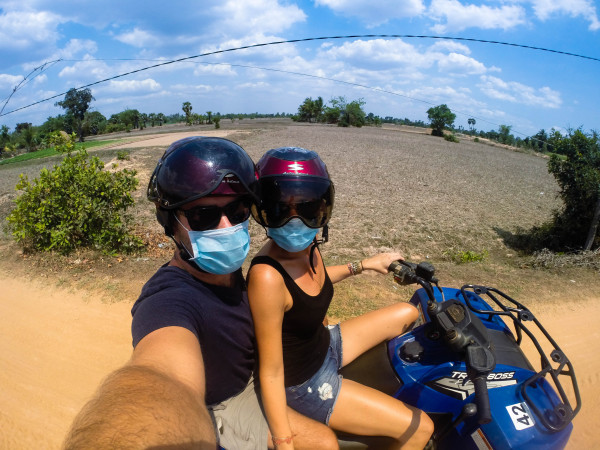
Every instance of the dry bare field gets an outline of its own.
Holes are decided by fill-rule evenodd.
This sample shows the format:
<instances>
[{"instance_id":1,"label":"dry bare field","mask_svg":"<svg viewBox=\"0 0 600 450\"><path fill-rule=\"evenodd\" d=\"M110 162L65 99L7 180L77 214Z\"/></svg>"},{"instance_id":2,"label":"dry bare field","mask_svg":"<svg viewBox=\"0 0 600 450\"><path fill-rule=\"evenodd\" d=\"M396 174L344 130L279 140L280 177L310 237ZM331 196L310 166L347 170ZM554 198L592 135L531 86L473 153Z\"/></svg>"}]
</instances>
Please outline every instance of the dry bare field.
<instances>
[{"instance_id":1,"label":"dry bare field","mask_svg":"<svg viewBox=\"0 0 600 450\"><path fill-rule=\"evenodd\" d=\"M183 127L186 133L226 136L242 145L256 161L268 149L283 146L298 146L316 150L327 164L336 189L334 216L330 223L330 242L323 246L323 253L329 263L343 262L384 250L399 249L411 260L429 259L441 268L440 278L449 284L467 282L496 285L531 299L539 297L557 297L566 290L583 297L594 291L587 282L597 278L597 272L583 270L543 271L529 269L526 259L506 245L504 238L518 229L540 224L551 217L553 209L561 205L556 197L557 185L547 170L547 158L475 142L465 138L458 144L425 134L427 130L400 126L349 128L311 124L296 124L288 120L245 120L239 122L222 121L222 130L207 126ZM154 219L153 206L145 200L145 188L154 165L166 147L181 134L164 134L165 130L182 133L182 127L156 127L145 131L112 136L121 139L103 149L90 150L108 163L117 162L118 166L136 168L140 182L133 210L139 233L147 239L149 253L136 258L123 258L119 264L120 274L131 273L125 266L130 262L132 279L124 282L112 271L94 261L108 259L92 255L68 259L29 256L27 266L48 267L56 272L61 284L75 282L98 288L125 284L134 296L143 282L170 253L171 243L163 237ZM41 167L55 164L60 160L56 157L17 165L0 166L0 221L4 222L16 193L13 189L21 172L35 178ZM488 252L489 256L483 264L458 265L450 262L446 254L459 251ZM342 317L371 308L374 299L361 295L362 280L355 288L348 282L349 295L361 300L358 311L343 307L338 311ZM265 241L264 231L252 223L253 251ZM15 248L4 239L6 258L16 263ZM130 161L116 161L116 154L125 147L130 154ZM89 267L68 263L77 259L88 261Z\"/></svg>"},{"instance_id":2,"label":"dry bare field","mask_svg":"<svg viewBox=\"0 0 600 450\"><path fill-rule=\"evenodd\" d=\"M592 399L598 396L599 357L590 358L588 350L600 337L594 318L600 312L598 272L590 269L533 269L523 257L505 244L504 236L547 220L558 205L555 180L547 173L545 158L461 139L457 144L424 134L424 130L395 127L351 129L277 121L247 121L223 124L220 131L205 126L172 131L226 136L242 145L256 161L268 149L281 146L299 146L316 150L327 164L336 188L335 214L330 224L330 241L321 248L327 263L342 263L384 250L399 249L411 260L429 259L438 269L438 275L443 285L458 287L465 282L496 286L531 307L575 363L585 407L575 421L575 431L568 449L593 448L599 443L592 428L597 412ZM130 353L129 309L147 278L171 256L172 244L159 231L151 205L145 199L145 189L151 170L167 145L183 134L162 135L167 127L148 136L136 133L113 137L123 139L91 152L106 161L137 169L140 181L133 210L137 232L148 242L148 251L141 255L110 257L84 252L64 257L56 255L24 255L6 235L0 239L0 372L0 448L23 449L58 448L71 420L105 375L122 364ZM336 286L336 295L330 311L333 319L348 317L410 296L413 288L395 286L388 277L362 275ZM33 179L42 167L57 163L57 158L23 164L0 166L0 219L3 223L16 195L14 187L21 172ZM446 251L489 251L485 262L457 265L444 256ZM265 241L264 231L252 223L252 254ZM130 154L130 161L116 161L116 154L125 147Z\"/></svg>"}]
</instances>

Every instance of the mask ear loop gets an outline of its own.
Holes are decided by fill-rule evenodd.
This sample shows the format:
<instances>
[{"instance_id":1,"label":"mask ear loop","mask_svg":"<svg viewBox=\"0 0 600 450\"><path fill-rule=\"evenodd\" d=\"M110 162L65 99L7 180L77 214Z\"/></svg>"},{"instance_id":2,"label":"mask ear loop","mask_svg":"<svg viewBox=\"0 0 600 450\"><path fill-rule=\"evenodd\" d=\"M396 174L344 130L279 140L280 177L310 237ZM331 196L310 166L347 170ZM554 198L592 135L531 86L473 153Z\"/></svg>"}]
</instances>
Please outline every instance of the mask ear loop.
<instances>
[{"instance_id":1,"label":"mask ear loop","mask_svg":"<svg viewBox=\"0 0 600 450\"><path fill-rule=\"evenodd\" d=\"M197 265L193 259L193 253L190 252L182 242L178 242L175 238L173 234L169 235L173 241L178 249L182 260L197 270L202 272L206 272ZM173 216L178 223L187 231L189 231L181 222L177 217L176 212L173 212Z\"/></svg>"},{"instance_id":2,"label":"mask ear loop","mask_svg":"<svg viewBox=\"0 0 600 450\"><path fill-rule=\"evenodd\" d=\"M328 242L328 224L323 227L322 237L318 241L316 237L315 237L312 244L309 257L311 269L316 275L316 271L314 266L313 259L314 253L320 244Z\"/></svg>"}]
</instances>

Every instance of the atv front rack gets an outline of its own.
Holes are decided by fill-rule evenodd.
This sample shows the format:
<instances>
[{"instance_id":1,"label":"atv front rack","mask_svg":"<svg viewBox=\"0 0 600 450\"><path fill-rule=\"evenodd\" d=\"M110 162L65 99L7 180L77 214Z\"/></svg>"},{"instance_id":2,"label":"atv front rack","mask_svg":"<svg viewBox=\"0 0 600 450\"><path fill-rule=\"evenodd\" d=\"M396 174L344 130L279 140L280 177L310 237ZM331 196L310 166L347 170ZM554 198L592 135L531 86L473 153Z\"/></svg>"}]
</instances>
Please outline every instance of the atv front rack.
<instances>
[{"instance_id":1,"label":"atv front rack","mask_svg":"<svg viewBox=\"0 0 600 450\"><path fill-rule=\"evenodd\" d=\"M498 289L475 285L463 285L461 289L461 293L469 309L482 317L487 316L490 322L494 316L501 316L511 319L516 337L516 342L520 347L524 333L530 338L541 358L541 370L533 375L522 384L521 390L523 397L539 418L542 423L550 430L557 431L564 429L581 409L581 398L573 366L565 354L530 310ZM562 403L554 406L553 410L541 411L528 394L528 390L537 387L537 381L549 375L560 396ZM526 326L524 322L532 322L548 341L552 348L548 356L531 330ZM473 293L479 296L486 296L500 309L478 309L472 304ZM565 378L570 379L576 406L572 407L570 400L561 382Z\"/></svg>"}]
</instances>

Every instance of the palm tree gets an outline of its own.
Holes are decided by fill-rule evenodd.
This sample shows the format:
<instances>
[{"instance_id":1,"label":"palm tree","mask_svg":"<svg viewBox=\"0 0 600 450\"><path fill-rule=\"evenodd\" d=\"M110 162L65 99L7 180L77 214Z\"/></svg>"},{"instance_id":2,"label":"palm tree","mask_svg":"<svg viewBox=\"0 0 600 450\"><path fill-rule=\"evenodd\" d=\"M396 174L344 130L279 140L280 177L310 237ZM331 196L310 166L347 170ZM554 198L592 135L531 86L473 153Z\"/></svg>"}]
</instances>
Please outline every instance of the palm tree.
<instances>
[{"instance_id":1,"label":"palm tree","mask_svg":"<svg viewBox=\"0 0 600 450\"><path fill-rule=\"evenodd\" d=\"M469 118L468 121L469 126L471 130L471 132L472 132L474 128L473 128L476 123L476 120L473 118Z\"/></svg>"},{"instance_id":2,"label":"palm tree","mask_svg":"<svg viewBox=\"0 0 600 450\"><path fill-rule=\"evenodd\" d=\"M190 102L184 102L182 106L182 109L186 116L186 121L188 125L192 125L192 118L191 116L192 106Z\"/></svg>"}]
</instances>

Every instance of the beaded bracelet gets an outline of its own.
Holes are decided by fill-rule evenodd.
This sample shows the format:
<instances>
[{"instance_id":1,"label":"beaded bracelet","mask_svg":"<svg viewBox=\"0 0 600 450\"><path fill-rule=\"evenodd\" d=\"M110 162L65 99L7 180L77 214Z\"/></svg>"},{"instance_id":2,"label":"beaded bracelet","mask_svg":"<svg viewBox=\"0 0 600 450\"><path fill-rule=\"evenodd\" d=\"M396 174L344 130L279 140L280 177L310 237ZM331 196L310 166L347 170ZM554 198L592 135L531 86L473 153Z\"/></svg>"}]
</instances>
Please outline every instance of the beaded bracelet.
<instances>
[{"instance_id":1,"label":"beaded bracelet","mask_svg":"<svg viewBox=\"0 0 600 450\"><path fill-rule=\"evenodd\" d=\"M284 444L289 444L292 442L293 438L296 434L292 434L292 435L282 438L280 438L273 436L272 437L273 444L276 449L277 447L277 446L286 443Z\"/></svg>"},{"instance_id":2,"label":"beaded bracelet","mask_svg":"<svg viewBox=\"0 0 600 450\"><path fill-rule=\"evenodd\" d=\"M357 261L349 263L348 263L347 267L351 275L356 275L361 274L363 270L362 261Z\"/></svg>"}]
</instances>

